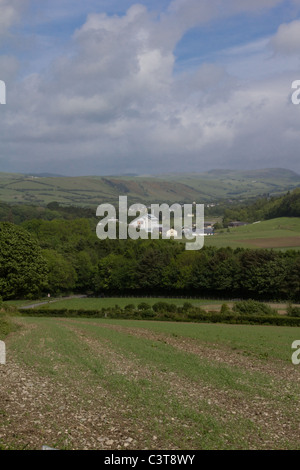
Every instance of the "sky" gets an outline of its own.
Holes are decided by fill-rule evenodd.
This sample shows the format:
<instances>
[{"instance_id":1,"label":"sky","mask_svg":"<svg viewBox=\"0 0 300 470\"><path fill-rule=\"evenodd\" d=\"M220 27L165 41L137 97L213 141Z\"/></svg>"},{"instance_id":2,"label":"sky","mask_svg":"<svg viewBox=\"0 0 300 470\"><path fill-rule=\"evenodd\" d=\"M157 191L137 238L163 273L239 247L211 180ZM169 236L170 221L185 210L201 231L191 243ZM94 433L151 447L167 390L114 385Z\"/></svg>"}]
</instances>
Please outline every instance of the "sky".
<instances>
[{"instance_id":1,"label":"sky","mask_svg":"<svg viewBox=\"0 0 300 470\"><path fill-rule=\"evenodd\" d=\"M39 173L43 172L73 176L81 175L158 174L174 172L203 172L212 169L239 169L286 168L300 173L300 107L292 103L292 83L300 78L300 0L143 0L136 2L129 0L0 0L0 79L6 84L6 104L0 104L0 172Z\"/></svg>"}]
</instances>

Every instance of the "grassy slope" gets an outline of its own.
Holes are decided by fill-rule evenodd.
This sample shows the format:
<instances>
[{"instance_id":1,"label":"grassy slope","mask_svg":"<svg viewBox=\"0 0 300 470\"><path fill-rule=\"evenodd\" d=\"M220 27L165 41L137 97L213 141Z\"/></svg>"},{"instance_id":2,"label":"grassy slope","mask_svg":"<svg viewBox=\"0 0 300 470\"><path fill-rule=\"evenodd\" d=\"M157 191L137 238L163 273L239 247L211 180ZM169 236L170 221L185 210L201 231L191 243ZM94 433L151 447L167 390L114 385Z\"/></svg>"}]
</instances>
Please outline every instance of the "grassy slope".
<instances>
[{"instance_id":1,"label":"grassy slope","mask_svg":"<svg viewBox=\"0 0 300 470\"><path fill-rule=\"evenodd\" d=\"M293 248L300 249L300 218L279 218L239 227L230 228L228 233L225 228L223 233L218 232L212 237L205 237L205 244L208 246L222 247L229 246L233 248L241 247L252 248L256 248L252 241L264 239L273 239L266 246L272 248L283 247L281 239L285 239L287 242L286 247L289 247L289 239L297 237L299 238L299 245L293 246Z\"/></svg>"}]
</instances>

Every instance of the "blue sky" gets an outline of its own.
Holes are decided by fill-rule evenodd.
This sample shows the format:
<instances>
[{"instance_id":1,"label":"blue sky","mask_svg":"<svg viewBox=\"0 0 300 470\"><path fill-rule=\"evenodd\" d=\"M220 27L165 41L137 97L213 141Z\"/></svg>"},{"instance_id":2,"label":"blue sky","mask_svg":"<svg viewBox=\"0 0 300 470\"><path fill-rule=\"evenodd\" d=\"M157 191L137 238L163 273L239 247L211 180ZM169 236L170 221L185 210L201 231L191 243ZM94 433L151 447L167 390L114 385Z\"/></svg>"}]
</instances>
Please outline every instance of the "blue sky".
<instances>
[{"instance_id":1,"label":"blue sky","mask_svg":"<svg viewBox=\"0 0 300 470\"><path fill-rule=\"evenodd\" d=\"M283 166L299 172L299 108L291 103L291 82L300 78L300 0L159 0L133 2L128 0L0 0L0 79L5 81L7 88L7 105L0 105L0 171L47 172L75 175L79 174L160 173L171 171L204 171L214 168L258 168Z\"/></svg>"},{"instance_id":2,"label":"blue sky","mask_svg":"<svg viewBox=\"0 0 300 470\"><path fill-rule=\"evenodd\" d=\"M255 15L239 14L225 21L222 19L218 20L201 27L197 27L187 32L179 42L175 50L175 54L178 59L178 63L188 64L188 60L193 60L195 64L204 61L211 60L216 61L219 54L225 49L248 44L262 38L274 35L282 22L291 20L294 15L288 13L287 7L283 4L275 8L260 15Z\"/></svg>"},{"instance_id":3,"label":"blue sky","mask_svg":"<svg viewBox=\"0 0 300 470\"><path fill-rule=\"evenodd\" d=\"M153 0L136 2L129 0L89 0L85 1L81 0L34 0L29 3L29 7L25 13L23 21L14 27L15 33L31 42L31 47L23 49L18 53L21 59L27 56L36 59L40 56L48 56L43 63L50 57L56 56L61 48L68 44L74 32L85 23L88 13L105 13L110 16L117 15L125 15L128 8L136 3L139 3L146 6L149 12L158 15L167 12L171 0L163 0L157 1ZM208 60L217 62L217 56L225 49L249 43L262 38L274 35L281 24L299 18L299 14L290 5L290 1L285 1L270 9L266 9L262 14L236 14L225 21L221 18L203 25L194 27L187 31L177 43L174 51L177 69L192 67Z\"/></svg>"}]
</instances>

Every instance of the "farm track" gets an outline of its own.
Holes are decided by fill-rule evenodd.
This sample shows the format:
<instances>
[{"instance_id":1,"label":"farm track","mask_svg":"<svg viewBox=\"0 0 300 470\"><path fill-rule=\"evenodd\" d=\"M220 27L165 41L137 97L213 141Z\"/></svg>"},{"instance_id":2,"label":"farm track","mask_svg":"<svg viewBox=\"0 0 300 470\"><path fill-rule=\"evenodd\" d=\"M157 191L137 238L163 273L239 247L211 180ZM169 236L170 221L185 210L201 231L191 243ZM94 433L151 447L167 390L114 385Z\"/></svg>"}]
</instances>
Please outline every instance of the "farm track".
<instances>
[{"instance_id":1,"label":"farm track","mask_svg":"<svg viewBox=\"0 0 300 470\"><path fill-rule=\"evenodd\" d=\"M8 443L18 448L40 448L42 444L54 445L60 448L85 449L179 449L177 442L168 437L168 430L178 428L178 436L190 425L170 412L164 415L148 416L152 423L147 422L147 404L140 405L137 415L132 402L122 395L122 387L111 393L104 378L98 379L88 370L81 367L71 372L66 365L58 363L54 366L58 376L41 375L37 369L26 365L12 352L5 367L0 367L0 442ZM290 436L295 443L300 440L299 411L299 405L293 407L294 421L289 414L289 410L275 406L272 398L255 395L250 400L239 391L228 388L219 389L203 381L196 381L173 372L164 372L158 367L141 362L135 354L125 355L106 338L99 339L85 329L85 321L59 319L58 323L64 330L72 332L94 358L105 365L106 373L121 377L139 387L141 383L148 383L157 394L168 394L170 401L177 400L196 412L206 412L208 406L210 416L224 423L224 427L246 419L256 431L240 439L240 448L276 448L284 448ZM232 367L265 374L273 378L277 394L287 394L299 384L299 374L291 367L280 368L280 362L269 364L254 358L248 359L228 348L212 347L197 344L193 339L152 332L143 328L135 328L101 323L101 328L153 342L163 342L175 349L210 361L214 364L223 364ZM27 324L20 332L13 334L8 340L8 345L15 335L29 336L37 326ZM199 448L201 433L199 428L199 435L192 436L190 448ZM230 437L223 433L224 447L231 447Z\"/></svg>"}]
</instances>

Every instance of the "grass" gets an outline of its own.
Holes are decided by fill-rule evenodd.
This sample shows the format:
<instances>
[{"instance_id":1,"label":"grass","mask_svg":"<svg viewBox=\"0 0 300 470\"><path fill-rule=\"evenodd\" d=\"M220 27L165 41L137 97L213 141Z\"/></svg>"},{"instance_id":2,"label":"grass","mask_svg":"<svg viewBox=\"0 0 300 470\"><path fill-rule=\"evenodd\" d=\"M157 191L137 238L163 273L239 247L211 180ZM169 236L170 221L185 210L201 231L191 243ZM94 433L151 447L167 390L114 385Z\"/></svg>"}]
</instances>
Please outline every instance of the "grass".
<instances>
[{"instance_id":1,"label":"grass","mask_svg":"<svg viewBox=\"0 0 300 470\"><path fill-rule=\"evenodd\" d=\"M28 406L32 406L32 413L25 417L20 428L20 419L9 406L3 412L7 419L0 426L0 434L7 436L0 446L22 448L29 439L24 421L28 421L28 429L36 428L30 447L38 446L47 428L48 445L70 448L119 448L123 448L123 436L132 435L132 448L147 449L206 449L299 448L299 414L295 410L300 397L299 389L295 387L296 369L291 363L291 344L297 337L297 328L230 325L188 324L138 321L92 319L58 319L29 317L17 319L23 326L23 333L10 336L7 346L9 354L30 377ZM110 434L114 444L106 444L100 440ZM17 389L13 396L19 401ZM37 417L35 409L40 410Z\"/></svg>"},{"instance_id":2,"label":"grass","mask_svg":"<svg viewBox=\"0 0 300 470\"><path fill-rule=\"evenodd\" d=\"M228 246L235 248L241 247L248 248L263 248L300 249L300 218L279 218L235 228L225 229L222 231L218 231L213 237L205 237L205 246L227 247Z\"/></svg>"},{"instance_id":3,"label":"grass","mask_svg":"<svg viewBox=\"0 0 300 470\"><path fill-rule=\"evenodd\" d=\"M30 300L11 300L5 301L2 303L6 306L8 306L19 307L33 304L36 302L42 302L48 300L48 298L42 298L44 299Z\"/></svg>"}]
</instances>

